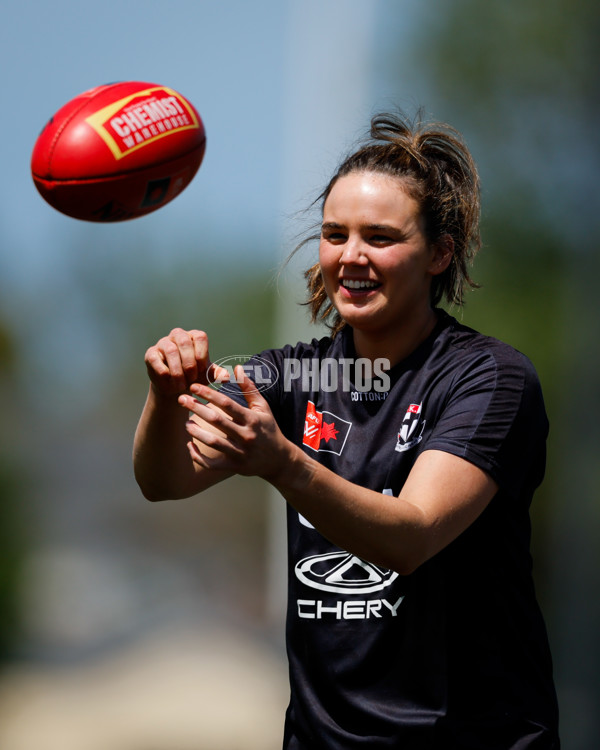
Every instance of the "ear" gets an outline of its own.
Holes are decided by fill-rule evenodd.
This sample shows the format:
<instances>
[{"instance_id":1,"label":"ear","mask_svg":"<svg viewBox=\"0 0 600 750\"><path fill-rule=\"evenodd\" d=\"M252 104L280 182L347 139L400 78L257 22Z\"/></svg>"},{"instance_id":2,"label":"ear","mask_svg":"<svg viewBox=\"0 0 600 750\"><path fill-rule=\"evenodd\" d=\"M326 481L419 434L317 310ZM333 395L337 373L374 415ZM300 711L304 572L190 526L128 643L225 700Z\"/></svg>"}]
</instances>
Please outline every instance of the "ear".
<instances>
[{"instance_id":1,"label":"ear","mask_svg":"<svg viewBox=\"0 0 600 750\"><path fill-rule=\"evenodd\" d=\"M452 259L454 251L454 241L451 235L446 233L433 243L432 248L433 252L429 269L432 276L440 275L447 269Z\"/></svg>"}]
</instances>

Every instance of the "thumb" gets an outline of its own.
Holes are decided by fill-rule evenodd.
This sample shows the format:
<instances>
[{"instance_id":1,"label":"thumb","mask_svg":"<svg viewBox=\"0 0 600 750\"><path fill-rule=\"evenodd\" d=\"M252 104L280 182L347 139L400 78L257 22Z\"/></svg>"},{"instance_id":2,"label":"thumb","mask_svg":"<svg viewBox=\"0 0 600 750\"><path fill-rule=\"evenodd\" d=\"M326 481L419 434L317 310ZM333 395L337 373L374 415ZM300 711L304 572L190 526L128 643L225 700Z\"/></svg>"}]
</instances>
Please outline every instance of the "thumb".
<instances>
[{"instance_id":1,"label":"thumb","mask_svg":"<svg viewBox=\"0 0 600 750\"><path fill-rule=\"evenodd\" d=\"M257 388L256 384L250 379L241 365L238 365L234 370L236 381L238 384L250 409L257 409L262 410L264 406L268 406L266 401Z\"/></svg>"},{"instance_id":2,"label":"thumb","mask_svg":"<svg viewBox=\"0 0 600 750\"><path fill-rule=\"evenodd\" d=\"M211 362L206 371L206 377L209 383L224 383L230 381L230 372L225 368L219 365Z\"/></svg>"}]
</instances>

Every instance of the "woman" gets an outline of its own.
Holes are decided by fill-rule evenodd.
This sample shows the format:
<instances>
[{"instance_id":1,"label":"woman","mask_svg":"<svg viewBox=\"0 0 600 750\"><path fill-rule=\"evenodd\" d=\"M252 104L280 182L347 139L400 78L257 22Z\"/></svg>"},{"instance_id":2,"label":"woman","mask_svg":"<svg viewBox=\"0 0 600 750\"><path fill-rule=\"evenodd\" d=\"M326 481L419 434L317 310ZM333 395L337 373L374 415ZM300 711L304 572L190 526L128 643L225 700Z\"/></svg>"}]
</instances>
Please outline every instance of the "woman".
<instances>
[{"instance_id":1,"label":"woman","mask_svg":"<svg viewBox=\"0 0 600 750\"><path fill-rule=\"evenodd\" d=\"M443 125L411 125L402 119L382 114L371 121L371 140L344 161L323 192L318 263L307 272L312 317L329 323L332 336L263 353L253 361L276 375L262 393L241 367L236 369L239 394L207 386L226 374L210 362L206 333L176 329L146 352L150 391L135 438L135 476L149 500L188 497L235 473L262 477L278 489L288 503L289 585L287 636L291 690L284 740L286 750L372 748L517 749L559 747L556 703L548 645L531 578L528 505L544 473L547 422L538 380L530 361L510 347L467 328L436 307L442 298L459 305L470 281L468 267L479 246L479 185L475 164L458 134Z\"/></svg>"}]
</instances>

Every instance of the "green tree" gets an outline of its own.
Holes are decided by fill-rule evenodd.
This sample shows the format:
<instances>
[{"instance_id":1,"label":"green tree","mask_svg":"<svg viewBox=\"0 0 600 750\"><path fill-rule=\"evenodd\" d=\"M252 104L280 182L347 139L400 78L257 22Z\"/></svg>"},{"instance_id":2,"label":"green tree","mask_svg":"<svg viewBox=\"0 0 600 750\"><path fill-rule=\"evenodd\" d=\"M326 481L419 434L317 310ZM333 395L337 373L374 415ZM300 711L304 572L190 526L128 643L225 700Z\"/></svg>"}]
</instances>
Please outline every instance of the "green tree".
<instances>
[{"instance_id":1,"label":"green tree","mask_svg":"<svg viewBox=\"0 0 600 750\"><path fill-rule=\"evenodd\" d=\"M553 642L565 745L576 750L586 750L600 744L600 721L594 708L600 700L598 632L600 628L600 607L594 595L600 584L598 544L600 480L597 459L599 448L600 318L595 300L600 261L597 251L598 222L597 175L600 168L600 140L597 135L600 105L598 91L600 8L593 0L510 0L500 3L461 0L445 3L431 1L420 6L420 30L411 53L424 62L423 75L434 93L431 105L436 118L447 120L464 133L480 166L483 188L483 250L476 275L487 289L471 296L464 321L504 339L526 352L540 371L552 427L547 479L534 506L538 588L542 593Z\"/></svg>"},{"instance_id":2,"label":"green tree","mask_svg":"<svg viewBox=\"0 0 600 750\"><path fill-rule=\"evenodd\" d=\"M23 497L23 484L20 478L19 466L20 462L18 448L15 444L12 417L15 413L14 404L14 392L16 369L16 354L14 344L8 328L0 322L0 408L4 416L0 424L0 444L4 445L0 458L0 663L10 659L19 640L19 589L21 564L25 553L25 539L23 530L21 501Z\"/></svg>"}]
</instances>

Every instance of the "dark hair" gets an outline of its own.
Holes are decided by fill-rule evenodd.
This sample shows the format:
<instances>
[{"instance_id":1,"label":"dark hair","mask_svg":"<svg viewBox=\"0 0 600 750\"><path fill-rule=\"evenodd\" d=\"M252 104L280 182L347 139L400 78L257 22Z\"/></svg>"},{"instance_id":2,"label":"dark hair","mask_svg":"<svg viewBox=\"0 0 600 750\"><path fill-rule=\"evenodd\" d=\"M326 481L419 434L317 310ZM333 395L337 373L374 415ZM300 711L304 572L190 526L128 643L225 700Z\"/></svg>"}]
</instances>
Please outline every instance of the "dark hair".
<instances>
[{"instance_id":1,"label":"dark hair","mask_svg":"<svg viewBox=\"0 0 600 750\"><path fill-rule=\"evenodd\" d=\"M374 172L392 176L402 179L408 195L418 202L425 222L425 231L430 242L434 243L446 235L451 236L454 245L451 263L441 275L432 277L431 302L435 306L445 297L450 304L463 305L465 286L478 287L469 276L468 269L481 244L479 229L480 207L479 177L475 163L460 134L448 125L439 123L424 123L417 118L411 123L403 115L379 114L372 118L368 141L343 161L324 190L312 204L320 204L322 214L324 205L333 187L340 178L354 172ZM345 325L326 295L321 276L320 266L317 262L305 272L309 295L306 303L311 309L312 322L323 321L336 333ZM300 243L296 250L312 240L318 239L319 234L313 234Z\"/></svg>"}]
</instances>

